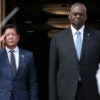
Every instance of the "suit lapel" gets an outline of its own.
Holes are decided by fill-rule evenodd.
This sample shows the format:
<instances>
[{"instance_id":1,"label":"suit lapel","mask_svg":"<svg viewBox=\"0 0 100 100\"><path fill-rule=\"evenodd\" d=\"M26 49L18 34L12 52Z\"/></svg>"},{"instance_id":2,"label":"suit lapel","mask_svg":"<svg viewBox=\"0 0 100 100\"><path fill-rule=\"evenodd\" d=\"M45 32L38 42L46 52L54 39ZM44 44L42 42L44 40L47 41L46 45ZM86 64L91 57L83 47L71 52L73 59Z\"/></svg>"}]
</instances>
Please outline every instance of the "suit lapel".
<instances>
[{"instance_id":1,"label":"suit lapel","mask_svg":"<svg viewBox=\"0 0 100 100\"><path fill-rule=\"evenodd\" d=\"M66 44L67 46L67 50L69 47L69 54L72 54L72 59L74 56L74 60L75 58L78 62L78 59L75 47L73 38L71 28L68 28L67 32L65 34L67 35L67 39L64 39L67 41L64 43L68 43Z\"/></svg>"},{"instance_id":2,"label":"suit lapel","mask_svg":"<svg viewBox=\"0 0 100 100\"><path fill-rule=\"evenodd\" d=\"M75 57L75 59L79 62L77 55L76 49L74 43L72 33L71 28L68 28L67 32L65 34L67 35L67 39L65 43L69 43L67 44L71 54L73 54L73 57ZM90 28L85 27L84 33L83 42L82 48L80 61L81 61L85 53L86 49L88 46L89 41L92 34L91 33L89 29ZM70 44L72 45L69 45Z\"/></svg>"},{"instance_id":3,"label":"suit lapel","mask_svg":"<svg viewBox=\"0 0 100 100\"><path fill-rule=\"evenodd\" d=\"M80 59L81 61L85 53L86 49L88 46L91 35L91 33L87 27L86 27L84 31L83 44L82 46L81 57Z\"/></svg>"},{"instance_id":4,"label":"suit lapel","mask_svg":"<svg viewBox=\"0 0 100 100\"><path fill-rule=\"evenodd\" d=\"M19 64L18 69L16 75L17 76L20 72L22 68L24 66L25 60L24 62L25 56L22 51L23 50L19 49Z\"/></svg>"}]
</instances>

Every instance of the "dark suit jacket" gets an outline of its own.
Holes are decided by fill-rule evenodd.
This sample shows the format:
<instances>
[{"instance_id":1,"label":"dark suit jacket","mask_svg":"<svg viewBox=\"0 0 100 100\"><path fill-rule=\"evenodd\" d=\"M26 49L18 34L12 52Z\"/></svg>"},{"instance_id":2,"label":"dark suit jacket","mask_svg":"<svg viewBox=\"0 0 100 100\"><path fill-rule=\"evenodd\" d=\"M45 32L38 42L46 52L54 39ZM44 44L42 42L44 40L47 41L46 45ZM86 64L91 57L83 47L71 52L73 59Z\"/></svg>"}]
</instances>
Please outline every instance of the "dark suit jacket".
<instances>
[{"instance_id":1,"label":"dark suit jacket","mask_svg":"<svg viewBox=\"0 0 100 100\"><path fill-rule=\"evenodd\" d=\"M16 74L14 78L12 75L10 64L8 58L7 53L5 49L6 48L4 48L0 50L0 100L10 100L11 93L13 92L15 97L15 100L37 100L38 94L37 78L35 66L33 55L31 52L21 49L19 49L19 66Z\"/></svg>"},{"instance_id":2,"label":"dark suit jacket","mask_svg":"<svg viewBox=\"0 0 100 100\"><path fill-rule=\"evenodd\" d=\"M78 77L79 73L80 73L82 80L82 87L84 92L85 90L85 95L88 99L86 100L97 100L98 96L98 93L96 80L95 75L98 68L98 65L100 61L100 31L94 29L87 26L85 28L82 50L80 62L78 59L76 52L72 35L71 28L69 28L58 33L53 36L51 41L50 50L50 57L49 76L49 100L73 100L75 99L76 89L77 91Z\"/></svg>"}]
</instances>

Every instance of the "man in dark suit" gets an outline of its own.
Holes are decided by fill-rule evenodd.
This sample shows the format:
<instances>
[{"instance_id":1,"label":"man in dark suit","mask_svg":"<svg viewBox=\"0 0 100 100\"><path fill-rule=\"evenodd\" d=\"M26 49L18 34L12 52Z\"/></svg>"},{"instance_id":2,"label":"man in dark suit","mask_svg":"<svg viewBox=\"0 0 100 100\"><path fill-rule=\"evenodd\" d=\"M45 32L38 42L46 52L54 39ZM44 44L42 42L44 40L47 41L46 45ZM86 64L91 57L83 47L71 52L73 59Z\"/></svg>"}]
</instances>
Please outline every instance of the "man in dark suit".
<instances>
[{"instance_id":1,"label":"man in dark suit","mask_svg":"<svg viewBox=\"0 0 100 100\"><path fill-rule=\"evenodd\" d=\"M0 100L38 100L38 86L36 70L35 65L33 54L32 52L25 50L22 49L17 46L20 36L18 31L17 26L10 24L11 25L6 25L3 29L3 34L5 34L0 37L0 42L3 41L4 41L5 45L5 47L0 50ZM9 58L11 57L11 51L13 54L13 59ZM13 66L12 64L11 62L13 62ZM14 60L15 58L15 62Z\"/></svg>"},{"instance_id":2,"label":"man in dark suit","mask_svg":"<svg viewBox=\"0 0 100 100\"><path fill-rule=\"evenodd\" d=\"M50 57L49 76L49 100L99 100L98 88L97 87L96 77L95 77L97 69L98 69L98 65L100 61L100 31L92 28L84 24L87 19L87 14L85 5L81 3L76 3L74 4L73 4L70 10L69 16L68 17L71 23L71 26L68 28L54 35L51 40L50 49ZM82 39L78 43L78 47L76 46L79 39L76 38L78 37L77 30L80 34L80 39ZM76 49L80 49L81 53L79 58L78 51L78 50ZM81 47L79 47L80 43L81 45Z\"/></svg>"}]
</instances>

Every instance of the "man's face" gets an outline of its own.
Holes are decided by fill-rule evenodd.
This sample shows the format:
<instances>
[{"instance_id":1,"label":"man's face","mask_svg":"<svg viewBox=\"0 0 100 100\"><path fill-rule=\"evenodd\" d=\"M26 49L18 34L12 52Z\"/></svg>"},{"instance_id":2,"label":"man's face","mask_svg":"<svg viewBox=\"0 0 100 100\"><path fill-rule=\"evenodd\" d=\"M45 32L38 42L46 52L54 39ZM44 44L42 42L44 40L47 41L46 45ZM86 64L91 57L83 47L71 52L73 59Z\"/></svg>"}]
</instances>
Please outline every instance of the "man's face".
<instances>
[{"instance_id":1,"label":"man's face","mask_svg":"<svg viewBox=\"0 0 100 100\"><path fill-rule=\"evenodd\" d=\"M75 6L71 9L69 16L69 19L71 23L76 29L80 29L81 27L85 22L87 18L86 11L84 7L85 6L79 5Z\"/></svg>"},{"instance_id":2,"label":"man's face","mask_svg":"<svg viewBox=\"0 0 100 100\"><path fill-rule=\"evenodd\" d=\"M15 29L13 28L10 28L6 29L6 30L4 34L5 34L5 43L7 47L11 49L15 48L19 40L19 35L17 34Z\"/></svg>"}]
</instances>

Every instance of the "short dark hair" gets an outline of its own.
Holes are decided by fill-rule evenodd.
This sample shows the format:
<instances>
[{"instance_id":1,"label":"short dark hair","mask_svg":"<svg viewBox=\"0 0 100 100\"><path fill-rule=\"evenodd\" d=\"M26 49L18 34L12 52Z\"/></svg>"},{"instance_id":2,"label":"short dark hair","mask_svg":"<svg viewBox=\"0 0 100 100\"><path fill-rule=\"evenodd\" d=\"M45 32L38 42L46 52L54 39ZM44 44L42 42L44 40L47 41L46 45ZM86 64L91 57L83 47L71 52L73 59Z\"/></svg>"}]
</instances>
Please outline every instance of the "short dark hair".
<instances>
[{"instance_id":1,"label":"short dark hair","mask_svg":"<svg viewBox=\"0 0 100 100\"><path fill-rule=\"evenodd\" d=\"M4 34L4 32L7 30L5 29L11 28L15 29L17 34L19 35L19 31L17 26L14 24L8 24L6 25L2 28L1 33Z\"/></svg>"}]
</instances>

